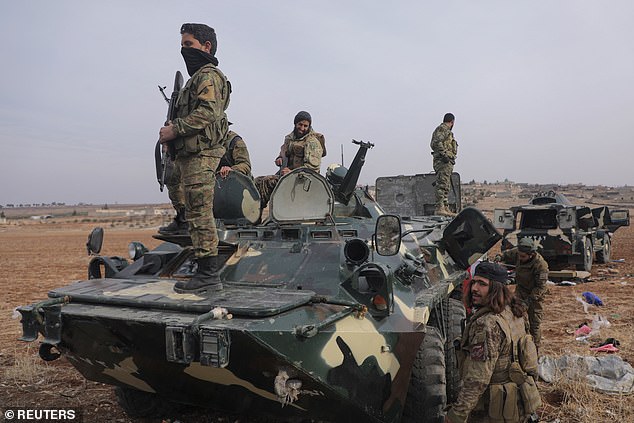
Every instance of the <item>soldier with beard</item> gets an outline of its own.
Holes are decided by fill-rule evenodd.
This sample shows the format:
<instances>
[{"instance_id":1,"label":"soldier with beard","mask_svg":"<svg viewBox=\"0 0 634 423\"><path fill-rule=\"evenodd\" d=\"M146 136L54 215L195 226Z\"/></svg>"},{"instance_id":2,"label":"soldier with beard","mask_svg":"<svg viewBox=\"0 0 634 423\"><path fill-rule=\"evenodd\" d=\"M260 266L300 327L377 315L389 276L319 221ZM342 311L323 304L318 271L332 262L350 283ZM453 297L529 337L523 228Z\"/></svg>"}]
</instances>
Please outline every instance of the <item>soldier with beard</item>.
<instances>
[{"instance_id":1,"label":"soldier with beard","mask_svg":"<svg viewBox=\"0 0 634 423\"><path fill-rule=\"evenodd\" d=\"M462 335L459 354L459 361L461 377L461 388L456 402L452 404L445 419L446 423L482 422L499 423L516 423L528 421L535 409L542 405L534 379L535 375L534 370L524 370L521 353L528 359L526 363L534 363L536 368L537 358L535 348L527 332L528 328L524 305L512 295L506 285L507 271L501 265L483 261L476 267L475 274L470 282L465 304L473 310ZM516 345L528 346L520 352Z\"/></svg>"},{"instance_id":2,"label":"soldier with beard","mask_svg":"<svg viewBox=\"0 0 634 423\"><path fill-rule=\"evenodd\" d=\"M313 130L312 125L312 117L307 111L299 111L294 119L294 128L292 132L286 136L280 150L280 154L275 160L276 165L282 167L278 175L260 176L255 179L255 184L261 196L261 208L266 207L270 198L272 192L280 178L296 168L304 167L320 173L321 158L326 155L325 144L325 139L323 135Z\"/></svg>"},{"instance_id":3,"label":"soldier with beard","mask_svg":"<svg viewBox=\"0 0 634 423\"><path fill-rule=\"evenodd\" d=\"M181 53L185 61L190 78L180 93L176 105L176 118L160 129L159 135L161 144L172 142L176 152L175 165L181 178L180 204L184 204L190 234L197 263L197 271L188 282L178 281L173 289L178 292L200 292L223 289L218 273L222 264L218 257L218 238L212 209L216 170L225 151L223 143L227 136L228 122L225 111L228 107L231 88L226 76L217 68L218 61L215 55L217 48L216 35L214 29L206 25L188 23L181 26Z\"/></svg>"}]
</instances>

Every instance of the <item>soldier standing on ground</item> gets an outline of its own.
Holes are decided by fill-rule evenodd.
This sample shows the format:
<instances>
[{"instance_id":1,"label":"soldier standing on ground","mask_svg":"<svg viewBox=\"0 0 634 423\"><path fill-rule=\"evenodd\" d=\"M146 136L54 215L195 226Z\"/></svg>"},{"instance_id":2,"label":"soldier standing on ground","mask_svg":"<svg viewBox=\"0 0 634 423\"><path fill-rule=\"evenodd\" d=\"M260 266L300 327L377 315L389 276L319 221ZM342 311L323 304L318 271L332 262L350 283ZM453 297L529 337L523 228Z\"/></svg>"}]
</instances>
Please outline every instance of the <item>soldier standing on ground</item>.
<instances>
[{"instance_id":1,"label":"soldier standing on ground","mask_svg":"<svg viewBox=\"0 0 634 423\"><path fill-rule=\"evenodd\" d=\"M476 267L475 274L470 282L466 305L474 310L463 332L460 348L461 388L456 401L449 410L444 422L450 423L479 422L492 422L509 423L526 421L529 413L525 409L533 410L540 405L538 392L534 381L531 387L538 403L524 404L515 375L510 373L511 363L518 360L513 356L512 344L527 333L527 323L525 317L525 307L511 293L505 284L507 272L501 265L488 262L483 262ZM536 362L537 358L533 348L532 359Z\"/></svg>"},{"instance_id":2,"label":"soldier standing on ground","mask_svg":"<svg viewBox=\"0 0 634 423\"><path fill-rule=\"evenodd\" d=\"M246 144L240 135L231 130L227 133L227 137L223 144L226 148L226 152L221 159L217 171L222 178L226 178L230 171L235 171L251 178L251 162ZM159 228L159 233L166 235L184 235L188 234L188 226L185 214L184 196L182 190L180 172L172 165L170 160L167 164L172 166L172 170L168 174L166 181L166 186L168 190L168 194L173 206L177 213L173 220L169 225Z\"/></svg>"},{"instance_id":3,"label":"soldier standing on ground","mask_svg":"<svg viewBox=\"0 0 634 423\"><path fill-rule=\"evenodd\" d=\"M214 29L204 24L192 24L188 23L181 26L181 53L185 61L190 78L180 93L176 105L176 119L160 129L160 140L162 144L173 142L176 152L175 167L181 178L182 193L179 202L184 205L197 264L197 271L188 282L177 282L174 288L177 292L197 292L205 290L218 290L222 288L218 272L221 266L218 256L218 238L212 209L215 183L215 172L226 149L222 143L226 138L228 131L228 121L225 111L229 105L230 85L224 74L217 68L218 62L215 56L217 43Z\"/></svg>"},{"instance_id":4,"label":"soldier standing on ground","mask_svg":"<svg viewBox=\"0 0 634 423\"><path fill-rule=\"evenodd\" d=\"M323 135L313 130L312 125L312 117L307 111L299 111L294 119L294 128L292 132L285 137L283 145L281 147L279 156L275 160L275 165L282 167L278 175L274 175L262 176L255 178L255 184L261 196L261 208L266 207L272 192L280 178L296 168L304 167L319 173L322 157L326 155L325 144L325 139Z\"/></svg>"},{"instance_id":5,"label":"soldier standing on ground","mask_svg":"<svg viewBox=\"0 0 634 423\"><path fill-rule=\"evenodd\" d=\"M530 238L523 238L519 240L517 247L505 251L500 257L501 261L507 264L515 266L516 295L528 306L528 315L530 326L530 332L534 339L535 344L539 346L541 339L541 322L543 318L543 302L547 290L546 283L548 279L549 268L547 263L537 251L535 243Z\"/></svg>"},{"instance_id":6,"label":"soldier standing on ground","mask_svg":"<svg viewBox=\"0 0 634 423\"><path fill-rule=\"evenodd\" d=\"M433 158L433 167L436 174L435 190L436 198L436 214L442 216L455 216L455 213L451 212L448 206L448 194L451 188L451 177L457 154L457 149L458 145L453 135L452 130L455 118L453 114L449 113L444 115L443 122L434 130L430 146L431 146Z\"/></svg>"}]
</instances>

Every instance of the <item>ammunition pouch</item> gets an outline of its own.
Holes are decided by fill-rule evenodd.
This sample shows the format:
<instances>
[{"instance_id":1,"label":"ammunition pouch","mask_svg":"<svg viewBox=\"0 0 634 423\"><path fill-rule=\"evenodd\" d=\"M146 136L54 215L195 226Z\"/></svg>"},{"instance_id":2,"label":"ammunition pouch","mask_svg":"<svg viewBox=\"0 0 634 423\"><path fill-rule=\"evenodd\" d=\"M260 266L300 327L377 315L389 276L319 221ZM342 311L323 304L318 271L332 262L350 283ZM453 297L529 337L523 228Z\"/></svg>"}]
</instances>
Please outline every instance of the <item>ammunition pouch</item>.
<instances>
[{"instance_id":1,"label":"ammunition pouch","mask_svg":"<svg viewBox=\"0 0 634 423\"><path fill-rule=\"evenodd\" d=\"M491 419L498 420L519 421L520 412L519 407L520 390L516 384L512 382L502 384L494 384L490 386L489 393L489 405L488 414Z\"/></svg>"},{"instance_id":2,"label":"ammunition pouch","mask_svg":"<svg viewBox=\"0 0 634 423\"><path fill-rule=\"evenodd\" d=\"M225 149L221 142L226 136L228 129L227 119L223 118L220 122L216 122L204 128L204 132L185 137L177 138L174 142L175 149L177 154L190 155L194 155L199 153L204 150L212 150L211 156L220 158L224 155Z\"/></svg>"},{"instance_id":3,"label":"ammunition pouch","mask_svg":"<svg viewBox=\"0 0 634 423\"><path fill-rule=\"evenodd\" d=\"M525 414L531 414L535 412L542 404L541 397L540 395L534 379L532 376L527 376L525 382L519 386L522 401L524 406L524 410Z\"/></svg>"},{"instance_id":4,"label":"ammunition pouch","mask_svg":"<svg viewBox=\"0 0 634 423\"><path fill-rule=\"evenodd\" d=\"M512 362L509 368L509 379L519 386L523 384L526 380L528 376L523 370L518 362L514 361L516 362Z\"/></svg>"}]
</instances>

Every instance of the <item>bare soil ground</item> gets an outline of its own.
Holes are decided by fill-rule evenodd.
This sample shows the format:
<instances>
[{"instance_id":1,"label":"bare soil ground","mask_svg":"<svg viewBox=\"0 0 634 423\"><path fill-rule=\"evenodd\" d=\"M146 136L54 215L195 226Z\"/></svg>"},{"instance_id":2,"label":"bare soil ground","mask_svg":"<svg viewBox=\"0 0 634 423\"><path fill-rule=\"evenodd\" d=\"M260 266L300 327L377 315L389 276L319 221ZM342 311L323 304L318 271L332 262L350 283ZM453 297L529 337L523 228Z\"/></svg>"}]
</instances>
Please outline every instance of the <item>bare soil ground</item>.
<instances>
[{"instance_id":1,"label":"bare soil ground","mask_svg":"<svg viewBox=\"0 0 634 423\"><path fill-rule=\"evenodd\" d=\"M3 300L0 304L0 410L8 407L53 408L80 407L84 422L149 422L153 421L212 422L247 421L241 418L196 410L178 410L158 420L131 419L121 410L110 386L87 381L63 358L49 363L43 362L37 354L38 343L27 344L17 340L22 334L19 318L14 315L14 307L45 299L49 290L86 277L88 261L85 245L87 235L94 225L101 224L106 230L103 253L127 257L127 246L130 241L140 241L152 249L160 242L151 237L163 221L151 219L142 223L112 222L82 222L69 218L42 223L25 220L0 227L0 288ZM611 336L621 341L619 355L628 362L634 362L634 257L634 226L618 230L614 235L612 258L626 261L593 266L592 282L571 286L551 286L546 302L546 317L543 327L542 355L560 356L567 354L596 355L588 347ZM551 384L539 383L545 405L539 412L543 422L561 422L634 421L634 402L631 397L610 396L591 391L582 383L559 382ZM610 328L602 329L598 337L589 344L575 341L573 333L580 323L591 321L595 312L605 316L611 323ZM587 315L576 298L584 291L591 291L602 299L606 306L594 307ZM488 204L478 204L487 212Z\"/></svg>"}]
</instances>

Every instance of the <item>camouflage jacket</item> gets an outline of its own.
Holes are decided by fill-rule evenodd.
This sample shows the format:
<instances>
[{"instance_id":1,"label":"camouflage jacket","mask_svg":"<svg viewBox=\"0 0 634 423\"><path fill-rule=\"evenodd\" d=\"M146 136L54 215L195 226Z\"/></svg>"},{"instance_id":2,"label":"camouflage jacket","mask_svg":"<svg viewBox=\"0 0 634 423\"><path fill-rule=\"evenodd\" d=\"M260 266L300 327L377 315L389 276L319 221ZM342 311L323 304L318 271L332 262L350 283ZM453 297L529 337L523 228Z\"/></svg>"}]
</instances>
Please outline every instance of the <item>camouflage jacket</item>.
<instances>
[{"instance_id":1,"label":"camouflage jacket","mask_svg":"<svg viewBox=\"0 0 634 423\"><path fill-rule=\"evenodd\" d=\"M293 131L285 137L281 150L280 157L288 156L288 166L291 170L301 167L305 167L317 172L320 172L321 159L323 155L323 149L319 137L323 138L323 135L313 131L312 126L308 133L300 139L295 139Z\"/></svg>"},{"instance_id":2,"label":"camouflage jacket","mask_svg":"<svg viewBox=\"0 0 634 423\"><path fill-rule=\"evenodd\" d=\"M222 157L224 150L222 142L226 137L228 130L228 123L225 111L229 104L230 92L230 85L223 73L213 65L207 64L199 69L187 82L178 97L176 111L177 117L173 122L177 138L173 141L178 155L197 154L203 151L214 157Z\"/></svg>"},{"instance_id":3,"label":"camouflage jacket","mask_svg":"<svg viewBox=\"0 0 634 423\"><path fill-rule=\"evenodd\" d=\"M495 315L489 307L480 308L470 318L462 336L460 353L461 387L457 400L451 407L447 416L452 423L466 422L470 413L475 409L480 409L489 401L484 400L490 386L503 384L511 382L509 375L509 369L511 362L511 339L507 339L499 320L504 319L510 326L512 333L511 337L526 335L527 323L525 319L514 316L508 305L503 312Z\"/></svg>"},{"instance_id":4,"label":"camouflage jacket","mask_svg":"<svg viewBox=\"0 0 634 423\"><path fill-rule=\"evenodd\" d=\"M548 265L541 255L538 252L533 259L526 263L521 263L519 260L516 247L505 251L502 255L502 262L516 266L515 271L515 278L517 285L517 294L522 300L537 301L542 301L547 289L546 284L548 278L548 274L549 270Z\"/></svg>"},{"instance_id":5,"label":"camouflage jacket","mask_svg":"<svg viewBox=\"0 0 634 423\"><path fill-rule=\"evenodd\" d=\"M445 123L442 123L434 130L430 144L433 156L436 158L446 157L452 160L455 160L457 156L457 151L458 145L449 126Z\"/></svg>"},{"instance_id":6,"label":"camouflage jacket","mask_svg":"<svg viewBox=\"0 0 634 423\"><path fill-rule=\"evenodd\" d=\"M251 166L250 159L246 144L238 134L232 131L229 131L223 144L226 150L226 152L222 158L218 167L218 171L222 166L228 166L233 170L244 175L251 177Z\"/></svg>"}]
</instances>

